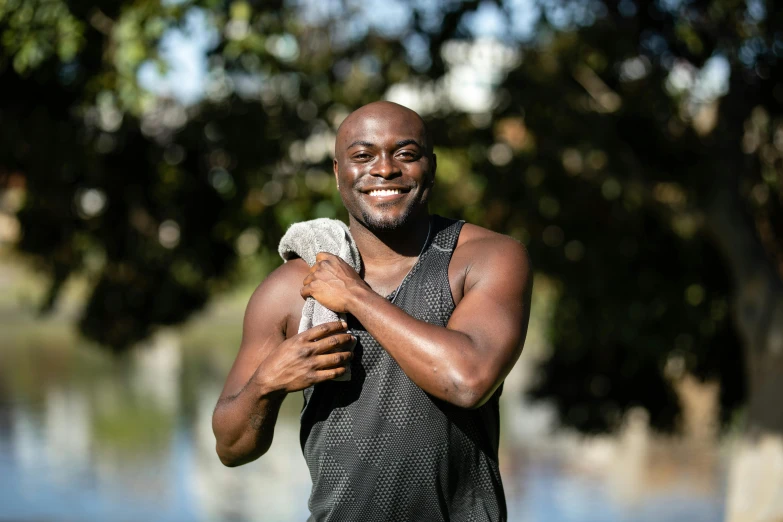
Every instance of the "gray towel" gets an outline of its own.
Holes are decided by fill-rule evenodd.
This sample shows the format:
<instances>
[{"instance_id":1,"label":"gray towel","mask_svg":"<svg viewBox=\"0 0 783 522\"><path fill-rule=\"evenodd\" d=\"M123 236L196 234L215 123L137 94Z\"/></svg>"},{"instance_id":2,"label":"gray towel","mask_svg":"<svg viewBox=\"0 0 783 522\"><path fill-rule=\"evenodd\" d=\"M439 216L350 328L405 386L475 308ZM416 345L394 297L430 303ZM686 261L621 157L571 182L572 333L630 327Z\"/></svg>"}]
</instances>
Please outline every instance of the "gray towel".
<instances>
[{"instance_id":1,"label":"gray towel","mask_svg":"<svg viewBox=\"0 0 783 522\"><path fill-rule=\"evenodd\" d=\"M361 269L361 257L347 227L343 222L333 219L322 218L293 224L284 235L279 244L278 251L281 257L286 261L299 257L303 259L309 266L314 266L316 259L316 255L320 252L326 252L336 255L342 259L359 273ZM312 298L307 298L304 304L298 332L300 333L316 325L341 319L346 319L345 314L338 314L323 306ZM336 380L345 381L350 380L350 365L347 372Z\"/></svg>"}]
</instances>

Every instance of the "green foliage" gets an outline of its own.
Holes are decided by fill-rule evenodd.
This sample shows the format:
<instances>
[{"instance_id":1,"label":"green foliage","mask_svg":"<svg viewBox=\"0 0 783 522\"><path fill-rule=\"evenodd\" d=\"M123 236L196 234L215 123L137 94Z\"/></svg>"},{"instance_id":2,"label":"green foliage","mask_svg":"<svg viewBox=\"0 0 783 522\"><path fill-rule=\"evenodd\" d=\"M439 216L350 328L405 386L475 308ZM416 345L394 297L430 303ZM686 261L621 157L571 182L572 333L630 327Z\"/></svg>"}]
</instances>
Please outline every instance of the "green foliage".
<instances>
[{"instance_id":1,"label":"green foliage","mask_svg":"<svg viewBox=\"0 0 783 522\"><path fill-rule=\"evenodd\" d=\"M43 61L54 55L62 62L72 61L83 45L84 23L71 14L66 3L58 0L40 0L34 1L12 0L3 0L0 4L0 27L4 27L0 35L0 41L5 51L1 59L12 58L13 67L18 74L25 74L39 66Z\"/></svg>"},{"instance_id":2,"label":"green foliage","mask_svg":"<svg viewBox=\"0 0 783 522\"><path fill-rule=\"evenodd\" d=\"M717 194L728 193L739 200L747 221L741 225L750 242L764 243L767 264L781 266L781 192L759 174L774 171L769 180L779 179L783 148L766 146L769 157L764 168L747 145L756 112L763 116L760 142L771 143L774 132L767 125L779 119L783 91L772 68L781 66L776 54L766 51L747 64L740 59L749 35L760 29L748 15L739 21L735 10L721 10L716 1L708 7L696 3L682 4L672 13L657 4L631 18L611 12L606 18L575 32L555 34L546 44L531 50L502 86L510 101L495 113L496 121L515 121L537 145L518 153L500 169L488 163L477 170L498 173L487 183L489 201L516 201L493 226L507 231L521 225L537 267L562 282L561 298L551 326L555 353L544 365L534 396L554 399L565 422L584 430L603 430L616 425L623 411L636 404L649 408L654 425L673 428L678 406L669 383L685 371L720 380L724 420L745 399L744 361L730 311L735 274L731 274L717 250L714 234L724 233L708 225ZM720 57L730 68L729 90L721 97L676 90L671 83L674 68L704 65L709 57ZM495 129L494 140L512 145L507 132ZM767 51L777 44L776 36L767 33Z\"/></svg>"}]
</instances>

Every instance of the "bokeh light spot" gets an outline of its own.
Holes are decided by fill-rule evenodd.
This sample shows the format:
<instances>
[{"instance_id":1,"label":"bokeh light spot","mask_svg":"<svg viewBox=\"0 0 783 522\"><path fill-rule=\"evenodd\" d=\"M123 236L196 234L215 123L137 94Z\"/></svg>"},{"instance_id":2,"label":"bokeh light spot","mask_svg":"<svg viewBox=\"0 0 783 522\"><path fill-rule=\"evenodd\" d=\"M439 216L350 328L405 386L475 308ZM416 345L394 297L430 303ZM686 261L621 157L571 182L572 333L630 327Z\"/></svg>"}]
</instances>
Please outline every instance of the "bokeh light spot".
<instances>
[{"instance_id":1,"label":"bokeh light spot","mask_svg":"<svg viewBox=\"0 0 783 522\"><path fill-rule=\"evenodd\" d=\"M705 294L704 287L698 284L692 284L687 287L685 294L686 301L692 306L697 306L703 302Z\"/></svg>"},{"instance_id":2,"label":"bokeh light spot","mask_svg":"<svg viewBox=\"0 0 783 522\"><path fill-rule=\"evenodd\" d=\"M172 249L178 245L180 241L180 228L177 222L170 220L166 220L159 225L158 234L158 238L161 245L167 248Z\"/></svg>"}]
</instances>

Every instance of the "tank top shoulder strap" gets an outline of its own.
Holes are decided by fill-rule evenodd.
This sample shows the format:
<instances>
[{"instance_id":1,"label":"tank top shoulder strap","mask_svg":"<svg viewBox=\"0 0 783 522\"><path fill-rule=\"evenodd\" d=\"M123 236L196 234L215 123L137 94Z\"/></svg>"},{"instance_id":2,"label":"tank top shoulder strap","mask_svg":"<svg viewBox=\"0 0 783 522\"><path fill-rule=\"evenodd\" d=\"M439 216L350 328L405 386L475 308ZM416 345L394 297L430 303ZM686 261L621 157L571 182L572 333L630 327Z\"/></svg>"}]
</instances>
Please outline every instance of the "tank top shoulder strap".
<instances>
[{"instance_id":1,"label":"tank top shoulder strap","mask_svg":"<svg viewBox=\"0 0 783 522\"><path fill-rule=\"evenodd\" d=\"M461 229L464 222L433 215L431 237L419 259L399 289L399 296L395 300L395 304L413 316L421 320L442 326L446 324L455 307L448 277L448 268L453 252L456 247Z\"/></svg>"},{"instance_id":2,"label":"tank top shoulder strap","mask_svg":"<svg viewBox=\"0 0 783 522\"><path fill-rule=\"evenodd\" d=\"M431 246L442 252L452 253L456 247L461 229L464 224L464 220L456 220L447 218L437 215L432 215L432 228L433 226Z\"/></svg>"}]
</instances>

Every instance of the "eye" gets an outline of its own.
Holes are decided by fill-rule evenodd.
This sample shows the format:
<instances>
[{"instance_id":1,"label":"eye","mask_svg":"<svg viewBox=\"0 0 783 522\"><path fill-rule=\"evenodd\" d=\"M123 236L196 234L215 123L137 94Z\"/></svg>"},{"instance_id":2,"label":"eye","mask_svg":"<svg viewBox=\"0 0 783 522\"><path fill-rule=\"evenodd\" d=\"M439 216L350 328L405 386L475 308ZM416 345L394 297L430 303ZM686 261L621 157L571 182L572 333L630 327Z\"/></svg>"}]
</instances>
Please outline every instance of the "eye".
<instances>
[{"instance_id":1,"label":"eye","mask_svg":"<svg viewBox=\"0 0 783 522\"><path fill-rule=\"evenodd\" d=\"M358 152L352 156L352 159L360 161L365 161L370 159L371 155L365 152Z\"/></svg>"},{"instance_id":2,"label":"eye","mask_svg":"<svg viewBox=\"0 0 783 522\"><path fill-rule=\"evenodd\" d=\"M403 159L414 160L418 158L419 156L418 154L412 151L408 150L403 150L398 153L398 156L402 157Z\"/></svg>"}]
</instances>

